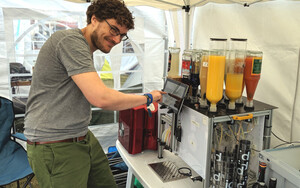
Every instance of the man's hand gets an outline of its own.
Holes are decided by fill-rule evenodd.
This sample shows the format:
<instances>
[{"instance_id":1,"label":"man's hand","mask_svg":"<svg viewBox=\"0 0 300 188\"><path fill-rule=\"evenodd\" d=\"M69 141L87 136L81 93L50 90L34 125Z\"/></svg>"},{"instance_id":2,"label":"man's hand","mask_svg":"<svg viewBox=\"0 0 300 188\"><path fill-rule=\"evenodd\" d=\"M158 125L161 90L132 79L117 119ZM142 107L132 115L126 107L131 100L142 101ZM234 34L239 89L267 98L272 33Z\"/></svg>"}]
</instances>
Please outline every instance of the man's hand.
<instances>
[{"instance_id":1,"label":"man's hand","mask_svg":"<svg viewBox=\"0 0 300 188\"><path fill-rule=\"evenodd\" d=\"M162 102L163 96L161 95L166 94L166 92L157 90L154 90L149 93L153 96L153 102L158 102L158 103Z\"/></svg>"}]
</instances>

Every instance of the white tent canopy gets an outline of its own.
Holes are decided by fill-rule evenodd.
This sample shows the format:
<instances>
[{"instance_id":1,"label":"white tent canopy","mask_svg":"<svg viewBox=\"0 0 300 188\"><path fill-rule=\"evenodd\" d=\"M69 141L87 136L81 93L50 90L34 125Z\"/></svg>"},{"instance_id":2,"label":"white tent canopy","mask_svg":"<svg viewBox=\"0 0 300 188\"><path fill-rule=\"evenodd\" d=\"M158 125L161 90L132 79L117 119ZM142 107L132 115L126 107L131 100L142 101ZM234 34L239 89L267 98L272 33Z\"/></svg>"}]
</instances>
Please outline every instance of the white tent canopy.
<instances>
[{"instance_id":1,"label":"white tent canopy","mask_svg":"<svg viewBox=\"0 0 300 188\"><path fill-rule=\"evenodd\" d=\"M267 1L265 0L242 0L244 1L238 0L124 0L127 6L149 6L161 9L168 10L175 10L183 8L185 6L195 7L196 6L202 6L208 3L215 3L230 4L235 3L247 6L258 2ZM85 0L65 0L68 1L80 3L84 3L87 1Z\"/></svg>"},{"instance_id":2,"label":"white tent canopy","mask_svg":"<svg viewBox=\"0 0 300 188\"><path fill-rule=\"evenodd\" d=\"M259 1L230 1L222 0L218 1L208 0L209 1L189 0L124 0L128 6L136 6L145 5L161 9L166 10L166 17L168 21L168 33L169 46L173 46L176 40L176 46L181 48L181 52L190 47L197 49L208 49L209 43L209 38L213 37L230 38L248 38L248 43L247 48L250 50L258 50L263 52L263 56L262 75L255 94L254 99L279 107L274 111L273 118L273 132L280 137L288 141L295 141L300 139L300 111L299 88L300 36L300 1L269 1L265 2ZM147 75L143 77L146 79L152 76L156 77L157 68L151 69L153 61L149 61L156 55L145 53L149 62L145 64L147 67ZM165 25L164 21L159 21L160 25L150 24L149 29L159 27L162 32ZM90 3L80 4L75 5L83 7L72 9L85 12L86 6ZM164 40L157 40L158 50L164 50ZM9 81L3 77L3 71L1 67L0 72L0 91L1 89L1 83ZM282 143L272 136L272 146ZM190 10L188 13L181 8L190 4ZM52 0L55 5L64 2L57 0ZM3 8L3 2L12 4L11 2L3 0L0 4ZM164 58L156 59L156 61L163 63ZM4 31L0 21L0 33ZM152 20L150 16L145 25ZM85 2L82 0L72 0L78 2ZM48 7L40 5L43 10ZM15 7L20 2L13 3ZM3 56L0 51L0 61ZM148 11L145 9L138 9L141 11ZM1 48L4 44L0 43ZM1 41L4 39L0 36Z\"/></svg>"}]
</instances>

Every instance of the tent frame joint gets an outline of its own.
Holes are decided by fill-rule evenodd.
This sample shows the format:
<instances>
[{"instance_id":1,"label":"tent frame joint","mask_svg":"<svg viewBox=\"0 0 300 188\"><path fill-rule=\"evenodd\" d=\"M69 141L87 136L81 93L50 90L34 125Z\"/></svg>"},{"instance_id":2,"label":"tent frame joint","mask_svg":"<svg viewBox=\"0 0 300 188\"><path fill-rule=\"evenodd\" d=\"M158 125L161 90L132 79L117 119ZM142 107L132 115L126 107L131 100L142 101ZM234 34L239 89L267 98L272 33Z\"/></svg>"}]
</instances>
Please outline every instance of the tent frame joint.
<instances>
[{"instance_id":1,"label":"tent frame joint","mask_svg":"<svg viewBox=\"0 0 300 188\"><path fill-rule=\"evenodd\" d=\"M187 6L184 6L181 8L185 10L185 12L189 12L190 10L190 5L185 5Z\"/></svg>"}]
</instances>

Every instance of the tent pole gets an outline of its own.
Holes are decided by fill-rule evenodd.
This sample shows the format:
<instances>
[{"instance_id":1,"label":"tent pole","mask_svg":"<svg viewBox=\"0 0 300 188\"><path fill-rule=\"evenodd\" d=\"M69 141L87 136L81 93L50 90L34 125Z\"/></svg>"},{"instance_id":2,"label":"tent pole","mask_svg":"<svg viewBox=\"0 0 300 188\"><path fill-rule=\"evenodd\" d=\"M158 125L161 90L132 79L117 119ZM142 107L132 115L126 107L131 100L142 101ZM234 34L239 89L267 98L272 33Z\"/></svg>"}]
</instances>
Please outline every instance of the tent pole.
<instances>
[{"instance_id":1,"label":"tent pole","mask_svg":"<svg viewBox=\"0 0 300 188\"><path fill-rule=\"evenodd\" d=\"M190 18L189 20L190 3L190 0L187 0L186 3L186 5L181 8L185 10L185 28L184 32L185 36L184 49L189 49L189 42L190 38L189 25L190 25L189 22Z\"/></svg>"},{"instance_id":2,"label":"tent pole","mask_svg":"<svg viewBox=\"0 0 300 188\"><path fill-rule=\"evenodd\" d=\"M189 49L189 12L184 13L186 14L185 19L186 24L185 29L185 36L186 34L185 41L185 49Z\"/></svg>"},{"instance_id":3,"label":"tent pole","mask_svg":"<svg viewBox=\"0 0 300 188\"><path fill-rule=\"evenodd\" d=\"M168 68L168 57L169 59L168 55L169 57L168 42L168 37L166 34L163 39L165 43L165 47L163 48L165 48L164 59L164 66L163 77L163 81L165 82L167 78ZM165 23L165 29L167 32L167 23Z\"/></svg>"}]
</instances>

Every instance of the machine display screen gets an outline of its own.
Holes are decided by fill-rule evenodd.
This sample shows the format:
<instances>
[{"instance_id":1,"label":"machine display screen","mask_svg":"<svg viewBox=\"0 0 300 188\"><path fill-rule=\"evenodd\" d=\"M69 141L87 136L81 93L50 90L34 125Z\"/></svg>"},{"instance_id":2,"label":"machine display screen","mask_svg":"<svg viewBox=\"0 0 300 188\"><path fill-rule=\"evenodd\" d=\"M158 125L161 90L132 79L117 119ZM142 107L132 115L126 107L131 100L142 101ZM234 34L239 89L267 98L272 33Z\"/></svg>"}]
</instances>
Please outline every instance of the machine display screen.
<instances>
[{"instance_id":1,"label":"machine display screen","mask_svg":"<svg viewBox=\"0 0 300 188\"><path fill-rule=\"evenodd\" d=\"M168 78L167 79L165 82L163 91L167 93L163 97L163 101L161 104L166 106L170 109L177 113L180 111L183 104L184 99L188 90L188 85L185 84Z\"/></svg>"}]
</instances>

